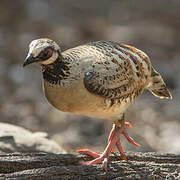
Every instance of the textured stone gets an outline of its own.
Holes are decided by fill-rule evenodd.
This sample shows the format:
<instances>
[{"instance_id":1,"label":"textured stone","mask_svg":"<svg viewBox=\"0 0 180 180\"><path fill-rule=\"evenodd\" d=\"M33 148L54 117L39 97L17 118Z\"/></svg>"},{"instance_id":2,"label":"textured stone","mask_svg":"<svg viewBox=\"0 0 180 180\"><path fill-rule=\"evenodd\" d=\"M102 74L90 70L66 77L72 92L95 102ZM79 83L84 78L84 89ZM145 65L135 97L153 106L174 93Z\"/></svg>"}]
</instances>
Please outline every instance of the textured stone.
<instances>
[{"instance_id":1,"label":"textured stone","mask_svg":"<svg viewBox=\"0 0 180 180\"><path fill-rule=\"evenodd\" d=\"M47 133L41 132L37 132L33 133L21 127L4 123L0 123L0 130L1 128L0 135L0 152L3 153L22 152L42 152L61 153L65 153L65 152L55 141L47 139Z\"/></svg>"}]
</instances>

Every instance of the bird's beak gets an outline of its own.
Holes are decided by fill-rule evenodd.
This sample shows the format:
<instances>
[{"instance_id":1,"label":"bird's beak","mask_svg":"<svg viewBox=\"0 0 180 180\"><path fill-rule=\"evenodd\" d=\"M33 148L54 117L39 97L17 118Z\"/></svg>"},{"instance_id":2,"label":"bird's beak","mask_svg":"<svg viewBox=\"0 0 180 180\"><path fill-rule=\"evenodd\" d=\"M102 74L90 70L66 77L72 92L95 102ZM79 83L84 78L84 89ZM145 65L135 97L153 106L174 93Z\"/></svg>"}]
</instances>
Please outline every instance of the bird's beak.
<instances>
[{"instance_id":1,"label":"bird's beak","mask_svg":"<svg viewBox=\"0 0 180 180\"><path fill-rule=\"evenodd\" d=\"M24 61L23 66L24 67L29 64L33 63L37 61L37 58L34 58L32 54L29 54Z\"/></svg>"}]
</instances>

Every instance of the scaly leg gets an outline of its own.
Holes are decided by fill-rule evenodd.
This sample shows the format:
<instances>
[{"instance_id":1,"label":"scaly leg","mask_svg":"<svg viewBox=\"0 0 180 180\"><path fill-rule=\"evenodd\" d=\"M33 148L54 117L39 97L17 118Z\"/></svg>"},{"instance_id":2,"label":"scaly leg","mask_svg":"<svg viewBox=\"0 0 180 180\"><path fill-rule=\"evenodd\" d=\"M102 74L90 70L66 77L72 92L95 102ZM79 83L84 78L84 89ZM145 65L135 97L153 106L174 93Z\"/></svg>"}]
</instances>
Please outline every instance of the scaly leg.
<instances>
[{"instance_id":1,"label":"scaly leg","mask_svg":"<svg viewBox=\"0 0 180 180\"><path fill-rule=\"evenodd\" d=\"M109 156L114 146L118 147L117 148L124 160L127 160L126 156L123 151L120 141L120 134L123 134L130 143L136 146L139 146L139 144L138 144L130 137L129 136L126 131L124 125L123 127L119 127L114 124L113 125L113 126L108 139L108 144L103 153L100 155L88 149L77 150L77 152L90 155L91 156L95 159L86 163L87 165L91 165L99 163L101 163L102 161L103 167L107 172L107 165ZM132 125L130 123L126 122L125 121L125 126L132 127Z\"/></svg>"},{"instance_id":2,"label":"scaly leg","mask_svg":"<svg viewBox=\"0 0 180 180\"><path fill-rule=\"evenodd\" d=\"M89 155L93 157L93 158L97 158L101 156L100 155L88 149L80 149L75 151L77 152ZM112 138L114 135L115 126L114 124L109 135L108 140L108 144L111 139L112 141Z\"/></svg>"}]
</instances>

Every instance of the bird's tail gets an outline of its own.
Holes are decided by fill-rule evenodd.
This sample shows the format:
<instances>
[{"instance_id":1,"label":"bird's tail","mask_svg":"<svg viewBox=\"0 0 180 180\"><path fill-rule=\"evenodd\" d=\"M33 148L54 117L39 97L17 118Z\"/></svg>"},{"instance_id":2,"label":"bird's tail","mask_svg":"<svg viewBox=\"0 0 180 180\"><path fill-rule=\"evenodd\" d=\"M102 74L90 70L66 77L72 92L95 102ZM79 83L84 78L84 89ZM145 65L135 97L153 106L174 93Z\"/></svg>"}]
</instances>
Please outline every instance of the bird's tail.
<instances>
[{"instance_id":1,"label":"bird's tail","mask_svg":"<svg viewBox=\"0 0 180 180\"><path fill-rule=\"evenodd\" d=\"M172 99L172 96L170 92L167 88L166 85L163 80L160 74L152 67L151 72L151 81L148 87L148 89L153 95L157 97L162 98Z\"/></svg>"}]
</instances>

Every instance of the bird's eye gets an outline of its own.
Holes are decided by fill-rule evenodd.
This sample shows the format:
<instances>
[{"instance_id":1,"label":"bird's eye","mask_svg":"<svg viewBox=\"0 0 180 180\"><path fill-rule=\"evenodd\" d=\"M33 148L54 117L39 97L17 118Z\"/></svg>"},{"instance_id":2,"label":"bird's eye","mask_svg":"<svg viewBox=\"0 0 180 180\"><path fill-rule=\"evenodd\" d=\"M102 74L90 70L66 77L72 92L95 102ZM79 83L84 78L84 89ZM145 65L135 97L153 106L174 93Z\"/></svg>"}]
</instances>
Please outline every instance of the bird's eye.
<instances>
[{"instance_id":1,"label":"bird's eye","mask_svg":"<svg viewBox=\"0 0 180 180\"><path fill-rule=\"evenodd\" d=\"M47 60L48 59L52 56L53 52L53 49L51 48L47 48L39 54L39 58L43 60Z\"/></svg>"}]
</instances>

